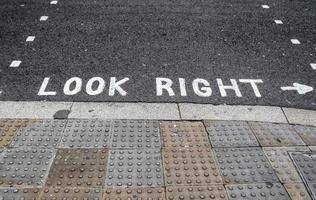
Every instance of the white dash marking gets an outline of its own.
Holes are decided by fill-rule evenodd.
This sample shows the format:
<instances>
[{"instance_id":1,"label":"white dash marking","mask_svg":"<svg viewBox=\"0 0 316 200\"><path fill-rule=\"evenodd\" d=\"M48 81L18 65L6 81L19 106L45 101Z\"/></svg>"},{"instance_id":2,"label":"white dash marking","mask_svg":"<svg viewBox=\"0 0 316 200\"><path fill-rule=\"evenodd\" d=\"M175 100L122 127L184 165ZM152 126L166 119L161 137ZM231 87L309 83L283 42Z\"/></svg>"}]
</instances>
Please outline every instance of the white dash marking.
<instances>
[{"instance_id":1,"label":"white dash marking","mask_svg":"<svg viewBox=\"0 0 316 200\"><path fill-rule=\"evenodd\" d=\"M23 7L26 5L22 4L19 6Z\"/></svg>"},{"instance_id":2,"label":"white dash marking","mask_svg":"<svg viewBox=\"0 0 316 200\"><path fill-rule=\"evenodd\" d=\"M35 36L28 36L26 40L26 42L33 42L35 40Z\"/></svg>"},{"instance_id":3,"label":"white dash marking","mask_svg":"<svg viewBox=\"0 0 316 200\"><path fill-rule=\"evenodd\" d=\"M262 5L262 8L267 9L271 8L267 5Z\"/></svg>"},{"instance_id":4,"label":"white dash marking","mask_svg":"<svg viewBox=\"0 0 316 200\"><path fill-rule=\"evenodd\" d=\"M54 0L50 2L50 4L55 5L59 2L56 0Z\"/></svg>"},{"instance_id":5,"label":"white dash marking","mask_svg":"<svg viewBox=\"0 0 316 200\"><path fill-rule=\"evenodd\" d=\"M312 63L310 64L313 70L316 70L316 63Z\"/></svg>"},{"instance_id":6,"label":"white dash marking","mask_svg":"<svg viewBox=\"0 0 316 200\"><path fill-rule=\"evenodd\" d=\"M46 21L48 18L48 16L41 16L40 19L40 21Z\"/></svg>"},{"instance_id":7,"label":"white dash marking","mask_svg":"<svg viewBox=\"0 0 316 200\"><path fill-rule=\"evenodd\" d=\"M284 23L280 20L275 20L273 21L277 24L282 24Z\"/></svg>"},{"instance_id":8,"label":"white dash marking","mask_svg":"<svg viewBox=\"0 0 316 200\"><path fill-rule=\"evenodd\" d=\"M291 39L292 44L301 44L299 40L297 39Z\"/></svg>"},{"instance_id":9,"label":"white dash marking","mask_svg":"<svg viewBox=\"0 0 316 200\"><path fill-rule=\"evenodd\" d=\"M21 63L21 61L19 60L13 60L10 65L10 67L19 67Z\"/></svg>"}]
</instances>

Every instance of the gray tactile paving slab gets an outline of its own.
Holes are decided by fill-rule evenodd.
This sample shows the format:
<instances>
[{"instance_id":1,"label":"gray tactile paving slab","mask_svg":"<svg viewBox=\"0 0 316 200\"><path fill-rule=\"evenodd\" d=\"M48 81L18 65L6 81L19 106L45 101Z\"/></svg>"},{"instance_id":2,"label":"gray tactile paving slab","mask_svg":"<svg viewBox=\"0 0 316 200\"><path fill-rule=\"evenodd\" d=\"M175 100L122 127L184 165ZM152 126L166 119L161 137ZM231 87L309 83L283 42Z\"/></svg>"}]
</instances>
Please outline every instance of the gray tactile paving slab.
<instances>
[{"instance_id":1,"label":"gray tactile paving slab","mask_svg":"<svg viewBox=\"0 0 316 200\"><path fill-rule=\"evenodd\" d=\"M30 122L25 126L21 127L20 129L14 138L11 144L12 147L57 147L60 141L67 121L65 120L37 120Z\"/></svg>"},{"instance_id":2,"label":"gray tactile paving slab","mask_svg":"<svg viewBox=\"0 0 316 200\"><path fill-rule=\"evenodd\" d=\"M202 199L206 199L213 200L211 199L218 200L226 200L228 199L225 188L221 185L209 185L207 186L167 186L166 189L166 194L167 200L185 200Z\"/></svg>"},{"instance_id":3,"label":"gray tactile paving slab","mask_svg":"<svg viewBox=\"0 0 316 200\"><path fill-rule=\"evenodd\" d=\"M307 184L311 193L311 196L314 198L312 199L316 199L316 183L309 183Z\"/></svg>"},{"instance_id":4,"label":"gray tactile paving slab","mask_svg":"<svg viewBox=\"0 0 316 200\"><path fill-rule=\"evenodd\" d=\"M269 162L265 156L263 151L259 148L217 148L213 149L219 165L223 179L225 184L239 184L246 183L269 182L278 182L278 179L273 170Z\"/></svg>"},{"instance_id":5,"label":"gray tactile paving slab","mask_svg":"<svg viewBox=\"0 0 316 200\"><path fill-rule=\"evenodd\" d=\"M311 198L303 183L290 183L288 184L284 184L284 186L292 200L311 200Z\"/></svg>"},{"instance_id":6,"label":"gray tactile paving slab","mask_svg":"<svg viewBox=\"0 0 316 200\"><path fill-rule=\"evenodd\" d=\"M247 122L233 121L210 121L208 119L205 123L209 137L210 140L213 147L244 147L259 146L259 145L256 138L252 132Z\"/></svg>"},{"instance_id":7,"label":"gray tactile paving slab","mask_svg":"<svg viewBox=\"0 0 316 200\"><path fill-rule=\"evenodd\" d=\"M305 143L307 145L311 145L309 146L316 145L316 127L306 126L296 125L294 126L293 126L296 131Z\"/></svg>"},{"instance_id":8,"label":"gray tactile paving slab","mask_svg":"<svg viewBox=\"0 0 316 200\"><path fill-rule=\"evenodd\" d=\"M110 135L111 122L110 120L86 119L81 119L77 120L69 120L67 124L63 135L59 147L66 148L104 148L109 147L109 145L111 134Z\"/></svg>"},{"instance_id":9,"label":"gray tactile paving slab","mask_svg":"<svg viewBox=\"0 0 316 200\"><path fill-rule=\"evenodd\" d=\"M222 180L219 171L219 169L216 163L213 153L210 149L204 148L197 149L195 148L190 148L176 149L170 148L172 149L163 149L162 154L164 166L164 171L165 181L166 185L193 185L200 186L212 184L222 184Z\"/></svg>"},{"instance_id":10,"label":"gray tactile paving slab","mask_svg":"<svg viewBox=\"0 0 316 200\"><path fill-rule=\"evenodd\" d=\"M291 125L287 124L277 124L269 123L253 122L249 122L249 124L251 128L256 136L260 144L265 147L282 146L290 146L305 145L305 144L300 137L296 132Z\"/></svg>"},{"instance_id":11,"label":"gray tactile paving slab","mask_svg":"<svg viewBox=\"0 0 316 200\"><path fill-rule=\"evenodd\" d=\"M40 200L71 200L102 200L102 193L103 193L101 188L44 188L42 191L40 196Z\"/></svg>"},{"instance_id":12,"label":"gray tactile paving slab","mask_svg":"<svg viewBox=\"0 0 316 200\"><path fill-rule=\"evenodd\" d=\"M0 191L0 199L3 200L35 200L39 199L39 197L41 190L38 188L1 188Z\"/></svg>"},{"instance_id":13,"label":"gray tactile paving slab","mask_svg":"<svg viewBox=\"0 0 316 200\"><path fill-rule=\"evenodd\" d=\"M294 153L290 153L290 155L296 166L299 172L303 177L306 182L311 183L316 183L316 152L292 152Z\"/></svg>"},{"instance_id":14,"label":"gray tactile paving slab","mask_svg":"<svg viewBox=\"0 0 316 200\"><path fill-rule=\"evenodd\" d=\"M312 151L316 151L316 146L309 146L310 150Z\"/></svg>"},{"instance_id":15,"label":"gray tactile paving slab","mask_svg":"<svg viewBox=\"0 0 316 200\"><path fill-rule=\"evenodd\" d=\"M17 132L18 132L19 128L27 123L27 120L11 119L1 119L0 122L0 148L9 146Z\"/></svg>"},{"instance_id":16,"label":"gray tactile paving slab","mask_svg":"<svg viewBox=\"0 0 316 200\"><path fill-rule=\"evenodd\" d=\"M302 181L288 153L288 152L301 151L309 151L309 147L264 147L263 150L269 161L272 167L275 171L281 182L284 183L302 182Z\"/></svg>"},{"instance_id":17,"label":"gray tactile paving slab","mask_svg":"<svg viewBox=\"0 0 316 200\"><path fill-rule=\"evenodd\" d=\"M133 188L106 188L104 191L103 200L165 200L165 192L164 188L159 187L151 188L144 187L144 188L139 187Z\"/></svg>"},{"instance_id":18,"label":"gray tactile paving slab","mask_svg":"<svg viewBox=\"0 0 316 200\"><path fill-rule=\"evenodd\" d=\"M163 147L167 147L178 148L191 147L189 148L198 147L196 148L205 147L210 147L210 144L207 133L203 124L204 123L198 122L189 122L183 121L179 122L175 122L169 121L171 122L161 122L160 125L162 143Z\"/></svg>"},{"instance_id":19,"label":"gray tactile paving slab","mask_svg":"<svg viewBox=\"0 0 316 200\"><path fill-rule=\"evenodd\" d=\"M160 150L149 149L143 150L111 150L109 154L105 185L110 187L114 186L131 187L156 187L165 185L164 184Z\"/></svg>"},{"instance_id":20,"label":"gray tactile paving slab","mask_svg":"<svg viewBox=\"0 0 316 200\"><path fill-rule=\"evenodd\" d=\"M114 120L113 124L111 144L112 148L128 149L147 148L160 148L161 146L160 140L159 123L154 121L140 120Z\"/></svg>"},{"instance_id":21,"label":"gray tactile paving slab","mask_svg":"<svg viewBox=\"0 0 316 200\"><path fill-rule=\"evenodd\" d=\"M46 186L51 187L102 187L104 183L107 159L108 155L108 150L102 149L94 149L90 148L86 149L72 149L69 148L65 149L58 149L54 160L49 172L48 177L46 182Z\"/></svg>"},{"instance_id":22,"label":"gray tactile paving slab","mask_svg":"<svg viewBox=\"0 0 316 200\"><path fill-rule=\"evenodd\" d=\"M51 164L55 154L55 150L33 149L6 149L0 156L0 186L28 186L32 185L37 186L41 186L44 182L46 178Z\"/></svg>"},{"instance_id":23,"label":"gray tactile paving slab","mask_svg":"<svg viewBox=\"0 0 316 200\"><path fill-rule=\"evenodd\" d=\"M291 200L283 186L279 183L256 183L258 184L232 185L226 185L226 190L228 194L229 199L232 200L285 200Z\"/></svg>"}]
</instances>

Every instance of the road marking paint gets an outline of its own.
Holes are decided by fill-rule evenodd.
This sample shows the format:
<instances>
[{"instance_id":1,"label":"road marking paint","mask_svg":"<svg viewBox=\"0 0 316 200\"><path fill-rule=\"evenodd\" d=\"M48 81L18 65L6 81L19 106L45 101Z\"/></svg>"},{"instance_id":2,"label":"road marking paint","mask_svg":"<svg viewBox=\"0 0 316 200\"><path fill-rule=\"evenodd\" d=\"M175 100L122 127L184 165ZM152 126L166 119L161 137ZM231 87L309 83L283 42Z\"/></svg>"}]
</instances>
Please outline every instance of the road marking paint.
<instances>
[{"instance_id":1,"label":"road marking paint","mask_svg":"<svg viewBox=\"0 0 316 200\"><path fill-rule=\"evenodd\" d=\"M309 92L313 91L313 87L310 86L297 83L293 83L293 86L287 86L281 87L281 90L286 91L297 91L298 94L305 94Z\"/></svg>"},{"instance_id":2,"label":"road marking paint","mask_svg":"<svg viewBox=\"0 0 316 200\"><path fill-rule=\"evenodd\" d=\"M28 36L26 40L26 42L33 42L35 38L35 36Z\"/></svg>"},{"instance_id":3,"label":"road marking paint","mask_svg":"<svg viewBox=\"0 0 316 200\"><path fill-rule=\"evenodd\" d=\"M271 8L267 5L262 5L262 8L267 9Z\"/></svg>"},{"instance_id":4,"label":"road marking paint","mask_svg":"<svg viewBox=\"0 0 316 200\"><path fill-rule=\"evenodd\" d=\"M58 1L56 0L54 0L49 3L53 5L54 5L58 3Z\"/></svg>"},{"instance_id":5,"label":"road marking paint","mask_svg":"<svg viewBox=\"0 0 316 200\"><path fill-rule=\"evenodd\" d=\"M236 80L234 79L230 79L231 85L224 85L222 79L218 78L216 79L220 92L220 93L222 97L226 97L227 95L226 90L233 90L235 93L237 97L242 97L242 95L239 88Z\"/></svg>"},{"instance_id":6,"label":"road marking paint","mask_svg":"<svg viewBox=\"0 0 316 200\"><path fill-rule=\"evenodd\" d=\"M19 67L21 63L21 61L19 60L13 60L10 65L10 67Z\"/></svg>"},{"instance_id":7,"label":"road marking paint","mask_svg":"<svg viewBox=\"0 0 316 200\"><path fill-rule=\"evenodd\" d=\"M277 24L282 24L284 23L280 20L275 20L273 21Z\"/></svg>"},{"instance_id":8,"label":"road marking paint","mask_svg":"<svg viewBox=\"0 0 316 200\"><path fill-rule=\"evenodd\" d=\"M22 4L19 6L23 7L26 5Z\"/></svg>"},{"instance_id":9,"label":"road marking paint","mask_svg":"<svg viewBox=\"0 0 316 200\"><path fill-rule=\"evenodd\" d=\"M297 39L291 39L292 44L301 44L299 40Z\"/></svg>"},{"instance_id":10,"label":"road marking paint","mask_svg":"<svg viewBox=\"0 0 316 200\"><path fill-rule=\"evenodd\" d=\"M310 64L313 70L316 70L316 63L312 63Z\"/></svg>"},{"instance_id":11,"label":"road marking paint","mask_svg":"<svg viewBox=\"0 0 316 200\"><path fill-rule=\"evenodd\" d=\"M40 19L40 21L46 21L48 18L48 16L41 16Z\"/></svg>"}]
</instances>

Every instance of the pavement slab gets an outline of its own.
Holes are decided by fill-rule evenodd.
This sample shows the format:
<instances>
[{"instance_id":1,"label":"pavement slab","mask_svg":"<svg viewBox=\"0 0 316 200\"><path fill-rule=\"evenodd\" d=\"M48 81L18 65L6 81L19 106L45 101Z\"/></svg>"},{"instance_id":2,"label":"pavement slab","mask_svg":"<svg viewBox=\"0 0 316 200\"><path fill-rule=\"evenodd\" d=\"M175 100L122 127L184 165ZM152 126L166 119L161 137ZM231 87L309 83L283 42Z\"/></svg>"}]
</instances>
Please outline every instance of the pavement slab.
<instances>
[{"instance_id":1,"label":"pavement slab","mask_svg":"<svg viewBox=\"0 0 316 200\"><path fill-rule=\"evenodd\" d=\"M103 200L119 200L123 199L134 200L146 199L157 200L165 200L165 189L161 187L130 187L128 188L106 188L104 189L104 193Z\"/></svg>"},{"instance_id":2,"label":"pavement slab","mask_svg":"<svg viewBox=\"0 0 316 200\"><path fill-rule=\"evenodd\" d=\"M10 199L19 200L17 199L34 200L39 199L39 196L41 192L41 189L37 188L0 188L0 195L1 199L5 200Z\"/></svg>"},{"instance_id":3,"label":"pavement slab","mask_svg":"<svg viewBox=\"0 0 316 200\"><path fill-rule=\"evenodd\" d=\"M50 187L52 188L43 188L39 199L42 200L47 200L66 199L74 199L83 200L85 199L102 200L102 193L103 195L102 189L98 188L56 188Z\"/></svg>"},{"instance_id":4,"label":"pavement slab","mask_svg":"<svg viewBox=\"0 0 316 200\"><path fill-rule=\"evenodd\" d=\"M292 152L294 153L290 153L291 157L299 172L305 181L305 182L310 183L316 183L316 152Z\"/></svg>"},{"instance_id":5,"label":"pavement slab","mask_svg":"<svg viewBox=\"0 0 316 200\"><path fill-rule=\"evenodd\" d=\"M294 128L299 135L301 137L305 144L311 146L316 145L316 127L309 126L295 125Z\"/></svg>"},{"instance_id":6,"label":"pavement slab","mask_svg":"<svg viewBox=\"0 0 316 200\"><path fill-rule=\"evenodd\" d=\"M285 188L292 200L311 200L311 198L306 188L303 183L286 183L288 184L284 184L284 186Z\"/></svg>"},{"instance_id":7,"label":"pavement slab","mask_svg":"<svg viewBox=\"0 0 316 200\"><path fill-rule=\"evenodd\" d=\"M7 147L10 145L14 137L18 131L20 127L26 124L27 122L27 120L9 119L1 119L0 122L0 136L1 134L0 141L0 148Z\"/></svg>"},{"instance_id":8,"label":"pavement slab","mask_svg":"<svg viewBox=\"0 0 316 200\"><path fill-rule=\"evenodd\" d=\"M244 147L259 146L259 145L256 138L249 127L247 122L235 121L205 121L206 129L207 129L210 141L213 147Z\"/></svg>"}]
</instances>

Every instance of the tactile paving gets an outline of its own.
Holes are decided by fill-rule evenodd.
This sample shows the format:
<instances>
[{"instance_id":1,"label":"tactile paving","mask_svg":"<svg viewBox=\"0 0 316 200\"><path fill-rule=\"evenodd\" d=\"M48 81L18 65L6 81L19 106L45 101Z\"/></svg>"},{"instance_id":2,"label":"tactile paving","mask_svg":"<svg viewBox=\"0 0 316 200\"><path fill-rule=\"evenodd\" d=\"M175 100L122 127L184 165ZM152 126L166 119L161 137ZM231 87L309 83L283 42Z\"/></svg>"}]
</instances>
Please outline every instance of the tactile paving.
<instances>
[{"instance_id":1,"label":"tactile paving","mask_svg":"<svg viewBox=\"0 0 316 200\"><path fill-rule=\"evenodd\" d=\"M102 200L102 189L96 188L44 188L40 196L40 200L55 200L59 199L64 200L90 200Z\"/></svg>"},{"instance_id":2,"label":"tactile paving","mask_svg":"<svg viewBox=\"0 0 316 200\"><path fill-rule=\"evenodd\" d=\"M81 119L77 120L68 120L61 142L59 146L63 148L104 148L109 147L110 138L111 136L110 132L111 122L110 120L103 120L93 119L89 120L85 119Z\"/></svg>"},{"instance_id":3,"label":"tactile paving","mask_svg":"<svg viewBox=\"0 0 316 200\"><path fill-rule=\"evenodd\" d=\"M35 200L39 199L39 197L41 190L38 188L1 188L0 191L0 199L3 200Z\"/></svg>"},{"instance_id":4,"label":"tactile paving","mask_svg":"<svg viewBox=\"0 0 316 200\"><path fill-rule=\"evenodd\" d=\"M214 149L215 155L219 164L224 183L229 184L253 183L262 182L278 182L278 179L273 170L269 162L265 156L263 151L259 148L218 148Z\"/></svg>"},{"instance_id":5,"label":"tactile paving","mask_svg":"<svg viewBox=\"0 0 316 200\"><path fill-rule=\"evenodd\" d=\"M27 122L27 120L21 120L5 119L1 119L0 122L0 148L6 147L10 145L14 137L18 131L20 127L26 124Z\"/></svg>"},{"instance_id":6,"label":"tactile paving","mask_svg":"<svg viewBox=\"0 0 316 200\"><path fill-rule=\"evenodd\" d=\"M91 148L87 149L58 149L57 153L50 170L46 184L47 186L60 187L102 187L105 178L106 164L108 155L108 151L104 149L94 149Z\"/></svg>"},{"instance_id":7,"label":"tactile paving","mask_svg":"<svg viewBox=\"0 0 316 200\"><path fill-rule=\"evenodd\" d=\"M256 136L260 144L265 147L282 146L290 146L305 145L305 144L300 137L292 127L291 125L287 124L275 124L271 123L253 122L249 122L249 124L251 128Z\"/></svg>"},{"instance_id":8,"label":"tactile paving","mask_svg":"<svg viewBox=\"0 0 316 200\"><path fill-rule=\"evenodd\" d=\"M316 183L308 183L308 186L310 191L313 198L316 199Z\"/></svg>"},{"instance_id":9,"label":"tactile paving","mask_svg":"<svg viewBox=\"0 0 316 200\"><path fill-rule=\"evenodd\" d=\"M163 156L165 181L167 185L194 185L199 186L213 184L221 184L222 180L220 175L218 166L217 165L213 154L210 149L203 148L199 149L191 148L185 148L181 149L163 149Z\"/></svg>"},{"instance_id":10,"label":"tactile paving","mask_svg":"<svg viewBox=\"0 0 316 200\"><path fill-rule=\"evenodd\" d=\"M196 200L200 199L201 200L205 199L212 200L228 200L227 195L225 189L222 185L211 185L207 186L167 186L166 190L166 194L167 200Z\"/></svg>"},{"instance_id":11,"label":"tactile paving","mask_svg":"<svg viewBox=\"0 0 316 200\"><path fill-rule=\"evenodd\" d=\"M164 181L163 176L161 160L161 155L159 150L150 149L142 150L111 150L109 155L107 171L106 184L108 186L123 186L134 187L132 186L152 187L163 186Z\"/></svg>"},{"instance_id":12,"label":"tactile paving","mask_svg":"<svg viewBox=\"0 0 316 200\"><path fill-rule=\"evenodd\" d=\"M256 139L247 123L248 122L230 121L205 121L205 122L210 140L213 147L244 147L259 146L259 145Z\"/></svg>"},{"instance_id":13,"label":"tactile paving","mask_svg":"<svg viewBox=\"0 0 316 200\"><path fill-rule=\"evenodd\" d=\"M302 181L290 157L289 156L288 152L299 151L309 151L308 147L267 147L263 148L263 150L269 161L272 167L275 171L277 175L282 183L301 182L303 182Z\"/></svg>"},{"instance_id":14,"label":"tactile paving","mask_svg":"<svg viewBox=\"0 0 316 200\"><path fill-rule=\"evenodd\" d=\"M176 148L191 147L189 148L196 147L208 147L211 145L210 144L207 133L204 126L201 122L162 122L161 124L160 122L160 127L163 147L172 147Z\"/></svg>"},{"instance_id":15,"label":"tactile paving","mask_svg":"<svg viewBox=\"0 0 316 200\"><path fill-rule=\"evenodd\" d=\"M312 183L316 183L316 152L294 152L289 154L291 155L291 156L295 164L295 165L299 171L300 174L302 175L306 182Z\"/></svg>"},{"instance_id":16,"label":"tactile paving","mask_svg":"<svg viewBox=\"0 0 316 200\"><path fill-rule=\"evenodd\" d=\"M0 155L0 186L27 186L31 185L38 186L42 185L44 182L55 154L55 150L34 149L30 150L30 149L7 149Z\"/></svg>"},{"instance_id":17,"label":"tactile paving","mask_svg":"<svg viewBox=\"0 0 316 200\"><path fill-rule=\"evenodd\" d=\"M128 149L147 148L161 148L159 128L159 123L154 121L140 120L114 120L112 134L112 140L111 142L112 148Z\"/></svg>"},{"instance_id":18,"label":"tactile paving","mask_svg":"<svg viewBox=\"0 0 316 200\"><path fill-rule=\"evenodd\" d=\"M316 127L306 126L297 125L293 127L305 143L307 145L316 145Z\"/></svg>"},{"instance_id":19,"label":"tactile paving","mask_svg":"<svg viewBox=\"0 0 316 200\"><path fill-rule=\"evenodd\" d=\"M36 120L20 128L20 129L14 138L11 145L13 147L56 147L60 141L66 124L66 120Z\"/></svg>"},{"instance_id":20,"label":"tactile paving","mask_svg":"<svg viewBox=\"0 0 316 200\"><path fill-rule=\"evenodd\" d=\"M265 200L291 200L284 188L280 183L257 183L257 184L235 185L227 185L226 188L229 198L229 199L234 200Z\"/></svg>"},{"instance_id":21,"label":"tactile paving","mask_svg":"<svg viewBox=\"0 0 316 200\"><path fill-rule=\"evenodd\" d=\"M284 186L292 200L311 200L311 198L305 187L303 183L292 183L288 184L284 184Z\"/></svg>"},{"instance_id":22,"label":"tactile paving","mask_svg":"<svg viewBox=\"0 0 316 200\"><path fill-rule=\"evenodd\" d=\"M135 188L105 188L104 193L103 200L165 200L165 193L164 188L156 188L158 187L151 188L141 187Z\"/></svg>"}]
</instances>

